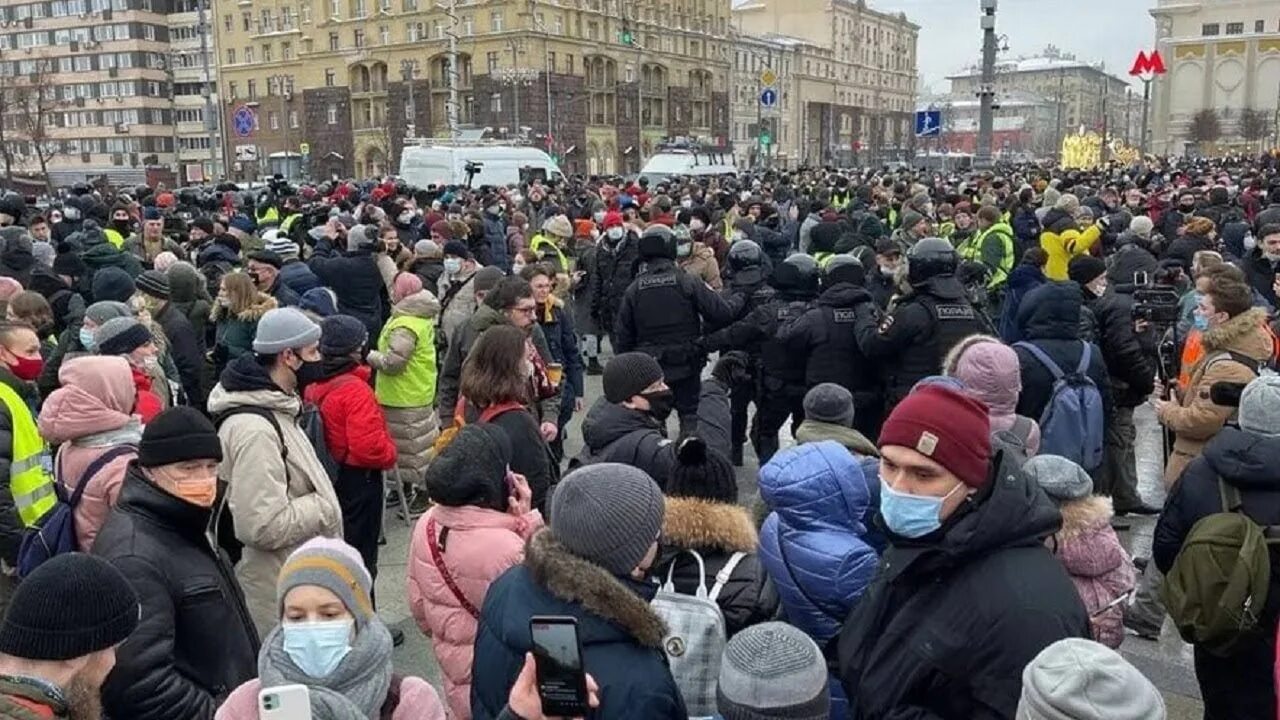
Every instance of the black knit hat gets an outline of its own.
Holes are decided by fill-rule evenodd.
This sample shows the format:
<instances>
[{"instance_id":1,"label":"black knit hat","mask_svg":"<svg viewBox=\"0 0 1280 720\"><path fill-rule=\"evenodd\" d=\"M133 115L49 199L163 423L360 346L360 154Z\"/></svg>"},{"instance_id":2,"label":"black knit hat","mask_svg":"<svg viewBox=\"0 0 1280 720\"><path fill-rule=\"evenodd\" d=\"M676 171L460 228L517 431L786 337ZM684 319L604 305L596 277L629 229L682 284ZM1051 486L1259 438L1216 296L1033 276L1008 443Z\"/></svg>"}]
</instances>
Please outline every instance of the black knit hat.
<instances>
[{"instance_id":1,"label":"black knit hat","mask_svg":"<svg viewBox=\"0 0 1280 720\"><path fill-rule=\"evenodd\" d=\"M141 613L138 597L125 577L113 566L100 558L81 553L64 553L43 563L22 581L13 596L0 629L0 653L28 660L57 661L74 659L110 648L124 641L137 627Z\"/></svg>"},{"instance_id":2,"label":"black knit hat","mask_svg":"<svg viewBox=\"0 0 1280 720\"><path fill-rule=\"evenodd\" d=\"M261 250L252 253L248 256L250 260L272 266L277 269L281 268L283 264L283 260L280 255L275 252L265 250Z\"/></svg>"},{"instance_id":3,"label":"black knit hat","mask_svg":"<svg viewBox=\"0 0 1280 720\"><path fill-rule=\"evenodd\" d=\"M132 296L136 290L135 282L128 272L118 267L109 266L100 269L94 273L91 287L91 291L94 301L112 300L126 303Z\"/></svg>"},{"instance_id":4,"label":"black knit hat","mask_svg":"<svg viewBox=\"0 0 1280 720\"><path fill-rule=\"evenodd\" d=\"M454 438L428 466L425 475L425 485L432 501L441 505L454 507L470 505L503 511L507 509L508 490L505 485L505 474L512 458L512 448L509 438L501 428L485 423L464 425Z\"/></svg>"},{"instance_id":5,"label":"black knit hat","mask_svg":"<svg viewBox=\"0 0 1280 720\"><path fill-rule=\"evenodd\" d=\"M88 268L78 254L68 246L60 244L53 265L53 271L57 274L75 278L81 277L88 272Z\"/></svg>"},{"instance_id":6,"label":"black knit hat","mask_svg":"<svg viewBox=\"0 0 1280 720\"><path fill-rule=\"evenodd\" d=\"M737 502L738 492L736 477L731 463L720 452L708 447L702 439L697 437L688 437L680 442L676 455L676 464L672 467L665 494L672 497L688 497L733 504Z\"/></svg>"},{"instance_id":7,"label":"black knit hat","mask_svg":"<svg viewBox=\"0 0 1280 720\"><path fill-rule=\"evenodd\" d=\"M104 355L124 355L132 352L147 343L154 341L153 335L147 327L133 317L120 317L111 319L99 326L95 332L98 353Z\"/></svg>"},{"instance_id":8,"label":"black knit hat","mask_svg":"<svg viewBox=\"0 0 1280 720\"><path fill-rule=\"evenodd\" d=\"M167 274L156 270L145 270L134 280L138 290L153 297L166 300L170 298L170 286Z\"/></svg>"},{"instance_id":9,"label":"black knit hat","mask_svg":"<svg viewBox=\"0 0 1280 720\"><path fill-rule=\"evenodd\" d=\"M1104 260L1087 255L1074 257L1070 262L1068 268L1069 279L1077 283L1083 287L1105 273L1107 269Z\"/></svg>"},{"instance_id":10,"label":"black knit hat","mask_svg":"<svg viewBox=\"0 0 1280 720\"><path fill-rule=\"evenodd\" d=\"M617 355L608 362L603 373L603 388L606 399L612 403L621 403L640 393L656 382L663 379L664 375L661 367L653 357L643 352L630 352Z\"/></svg>"},{"instance_id":11,"label":"black knit hat","mask_svg":"<svg viewBox=\"0 0 1280 720\"><path fill-rule=\"evenodd\" d=\"M191 460L211 459L221 461L223 456L220 440L214 425L200 412L189 406L177 406L159 413L145 427L138 448L137 464L142 467L156 467Z\"/></svg>"},{"instance_id":12,"label":"black knit hat","mask_svg":"<svg viewBox=\"0 0 1280 720\"><path fill-rule=\"evenodd\" d=\"M321 324L321 337L319 343L319 350L324 356L339 357L349 355L364 345L368 337L368 330L362 322L351 316L339 314L324 318Z\"/></svg>"}]
</instances>

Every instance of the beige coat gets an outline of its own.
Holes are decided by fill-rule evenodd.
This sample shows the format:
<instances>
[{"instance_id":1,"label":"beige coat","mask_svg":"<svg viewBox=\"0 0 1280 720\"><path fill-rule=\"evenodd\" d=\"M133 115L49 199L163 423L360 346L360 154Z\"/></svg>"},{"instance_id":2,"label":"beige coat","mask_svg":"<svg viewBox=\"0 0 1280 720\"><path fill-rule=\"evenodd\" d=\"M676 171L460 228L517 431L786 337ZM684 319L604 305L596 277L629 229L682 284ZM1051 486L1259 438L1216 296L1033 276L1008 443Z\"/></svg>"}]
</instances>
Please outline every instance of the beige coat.
<instances>
[{"instance_id":1,"label":"beige coat","mask_svg":"<svg viewBox=\"0 0 1280 720\"><path fill-rule=\"evenodd\" d=\"M1231 359L1227 351L1239 353L1261 362L1269 358L1273 351L1272 338L1265 329L1266 312L1255 307L1204 333L1203 338L1204 356L1192 369L1188 389L1178 402L1163 406L1158 416L1161 424L1176 433L1176 442L1166 466L1164 480L1166 487L1171 487L1189 463L1200 454L1205 444L1219 432L1234 412L1232 408L1214 404L1210 398L1210 389L1217 382L1247 383L1257 377L1253 369Z\"/></svg>"},{"instance_id":2,"label":"beige coat","mask_svg":"<svg viewBox=\"0 0 1280 720\"><path fill-rule=\"evenodd\" d=\"M287 556L303 542L317 536L342 538L341 510L333 486L308 439L296 422L302 404L297 396L279 391L263 390L228 392L220 383L211 392L208 403L210 413L216 416L236 407L253 406L272 410L287 448L287 465L282 455L279 437L264 417L245 413L229 416L218 429L224 453L218 476L229 483L228 502L238 539L244 544L242 558L234 569L260 637L264 637L280 621L276 598L277 576Z\"/></svg>"},{"instance_id":3,"label":"beige coat","mask_svg":"<svg viewBox=\"0 0 1280 720\"><path fill-rule=\"evenodd\" d=\"M433 396L423 398L422 406L403 408L382 406L389 430L397 449L397 467L401 481L421 484L427 466L431 458L431 449L438 435L439 427ZM414 333L402 327L391 331L387 352L370 351L367 361L375 370L393 375L402 373L413 356L418 340ZM408 315L431 319L439 314L440 304L431 292L425 289L403 299L393 307L393 315ZM437 357L437 371L441 359Z\"/></svg>"},{"instance_id":4,"label":"beige coat","mask_svg":"<svg viewBox=\"0 0 1280 720\"><path fill-rule=\"evenodd\" d=\"M680 259L679 264L686 272L699 278L714 290L718 291L723 289L719 266L713 250L702 242L694 242L690 256Z\"/></svg>"}]
</instances>

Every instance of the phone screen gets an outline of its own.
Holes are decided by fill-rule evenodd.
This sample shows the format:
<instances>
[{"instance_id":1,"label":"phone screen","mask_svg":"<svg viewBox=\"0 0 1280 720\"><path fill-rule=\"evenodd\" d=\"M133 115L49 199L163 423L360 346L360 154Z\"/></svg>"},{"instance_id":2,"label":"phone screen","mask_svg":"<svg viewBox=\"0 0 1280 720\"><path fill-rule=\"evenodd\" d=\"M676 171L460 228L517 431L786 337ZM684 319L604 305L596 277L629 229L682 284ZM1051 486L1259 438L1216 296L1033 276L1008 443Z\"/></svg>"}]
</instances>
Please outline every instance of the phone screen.
<instances>
[{"instance_id":1,"label":"phone screen","mask_svg":"<svg viewBox=\"0 0 1280 720\"><path fill-rule=\"evenodd\" d=\"M535 658L538 687L543 713L548 716L584 716L589 710L585 674L583 667L576 620L570 617L546 617L534 616L530 622L533 650Z\"/></svg>"}]
</instances>

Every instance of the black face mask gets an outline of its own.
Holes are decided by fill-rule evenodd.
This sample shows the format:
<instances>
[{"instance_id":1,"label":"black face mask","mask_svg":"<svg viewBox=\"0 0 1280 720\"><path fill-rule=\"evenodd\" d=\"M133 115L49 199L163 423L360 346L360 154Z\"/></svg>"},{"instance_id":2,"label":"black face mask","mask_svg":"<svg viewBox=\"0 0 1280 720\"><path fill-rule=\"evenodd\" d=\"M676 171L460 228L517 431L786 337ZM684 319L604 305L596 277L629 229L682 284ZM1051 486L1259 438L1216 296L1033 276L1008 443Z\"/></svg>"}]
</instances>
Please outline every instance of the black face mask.
<instances>
[{"instance_id":1,"label":"black face mask","mask_svg":"<svg viewBox=\"0 0 1280 720\"><path fill-rule=\"evenodd\" d=\"M665 422L671 414L674 408L674 395L672 391L668 389L645 393L641 393L640 396L646 399L650 406L649 414L661 423Z\"/></svg>"},{"instance_id":2,"label":"black face mask","mask_svg":"<svg viewBox=\"0 0 1280 720\"><path fill-rule=\"evenodd\" d=\"M1194 204L1179 204L1179 210L1184 213L1191 213L1196 209Z\"/></svg>"},{"instance_id":3,"label":"black face mask","mask_svg":"<svg viewBox=\"0 0 1280 720\"><path fill-rule=\"evenodd\" d=\"M113 220L111 224L114 229L123 234L130 232L131 224L129 220Z\"/></svg>"},{"instance_id":4,"label":"black face mask","mask_svg":"<svg viewBox=\"0 0 1280 720\"><path fill-rule=\"evenodd\" d=\"M326 375L323 361L319 360L315 361L303 361L302 365L295 371L299 394L309 385L324 379Z\"/></svg>"}]
</instances>

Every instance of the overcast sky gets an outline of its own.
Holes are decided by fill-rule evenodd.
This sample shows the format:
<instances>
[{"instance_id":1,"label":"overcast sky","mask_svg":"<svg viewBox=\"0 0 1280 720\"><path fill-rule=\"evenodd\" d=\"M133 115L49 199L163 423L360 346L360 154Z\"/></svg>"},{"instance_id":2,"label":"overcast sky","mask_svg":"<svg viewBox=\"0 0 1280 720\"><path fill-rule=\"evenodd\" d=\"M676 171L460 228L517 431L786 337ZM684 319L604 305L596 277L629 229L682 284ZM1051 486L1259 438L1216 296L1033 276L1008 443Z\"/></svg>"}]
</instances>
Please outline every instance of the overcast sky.
<instances>
[{"instance_id":1,"label":"overcast sky","mask_svg":"<svg viewBox=\"0 0 1280 720\"><path fill-rule=\"evenodd\" d=\"M997 32L1008 36L1011 58L1040 54L1047 45L1052 44L1084 61L1104 61L1109 72L1124 78L1138 50L1151 48L1154 43L1154 21L1147 11L1154 3L1149 0L1075 0L1069 3L1058 3L1045 0L999 0L997 15ZM881 11L902 11L921 28L918 46L919 68L933 91L942 93L950 88L942 78L981 60L980 0L867 0L870 6Z\"/></svg>"}]
</instances>

